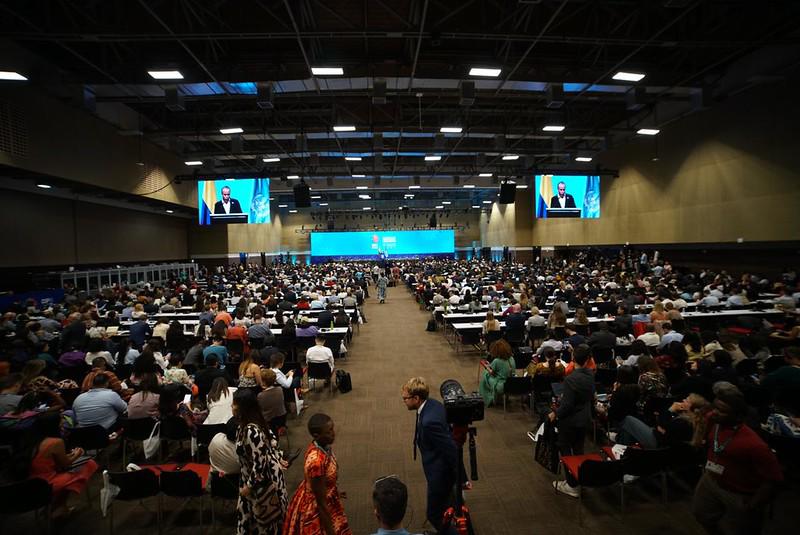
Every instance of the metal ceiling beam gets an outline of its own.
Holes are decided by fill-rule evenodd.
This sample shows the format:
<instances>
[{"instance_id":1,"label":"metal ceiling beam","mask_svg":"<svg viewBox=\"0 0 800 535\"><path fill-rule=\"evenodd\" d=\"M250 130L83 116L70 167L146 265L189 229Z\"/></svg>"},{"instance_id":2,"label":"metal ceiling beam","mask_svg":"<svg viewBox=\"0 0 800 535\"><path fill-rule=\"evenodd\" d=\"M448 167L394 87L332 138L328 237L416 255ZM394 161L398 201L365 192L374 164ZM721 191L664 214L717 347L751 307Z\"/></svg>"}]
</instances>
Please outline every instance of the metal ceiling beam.
<instances>
[{"instance_id":1,"label":"metal ceiling beam","mask_svg":"<svg viewBox=\"0 0 800 535\"><path fill-rule=\"evenodd\" d=\"M293 14L288 0L284 0L284 5L288 13L290 20L295 31L295 38L299 47L308 70L309 76L311 76L316 88L316 92L320 94L320 87L318 81L311 71L311 64L303 43L300 30Z\"/></svg>"},{"instance_id":2,"label":"metal ceiling beam","mask_svg":"<svg viewBox=\"0 0 800 535\"><path fill-rule=\"evenodd\" d=\"M416 72L417 64L420 52L424 27L426 19L429 0L424 0L421 19L417 41L416 49L414 57L410 76L408 84L408 92L411 93L413 86L413 82Z\"/></svg>"}]
</instances>

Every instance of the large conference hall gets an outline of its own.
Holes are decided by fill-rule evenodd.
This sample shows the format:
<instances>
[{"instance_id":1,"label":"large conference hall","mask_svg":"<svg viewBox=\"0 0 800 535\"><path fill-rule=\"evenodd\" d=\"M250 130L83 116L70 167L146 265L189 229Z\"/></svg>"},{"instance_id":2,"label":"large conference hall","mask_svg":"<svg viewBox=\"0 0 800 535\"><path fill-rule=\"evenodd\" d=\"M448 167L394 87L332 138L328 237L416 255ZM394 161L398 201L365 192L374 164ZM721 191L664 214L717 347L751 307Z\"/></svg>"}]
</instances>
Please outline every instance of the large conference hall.
<instances>
[{"instance_id":1,"label":"large conference hall","mask_svg":"<svg viewBox=\"0 0 800 535\"><path fill-rule=\"evenodd\" d=\"M800 105L800 2L713 0L124 0L84 1L8 0L0 3L0 225L5 229L0 260L0 533L138 533L298 535L796 534L800 486Z\"/></svg>"}]
</instances>

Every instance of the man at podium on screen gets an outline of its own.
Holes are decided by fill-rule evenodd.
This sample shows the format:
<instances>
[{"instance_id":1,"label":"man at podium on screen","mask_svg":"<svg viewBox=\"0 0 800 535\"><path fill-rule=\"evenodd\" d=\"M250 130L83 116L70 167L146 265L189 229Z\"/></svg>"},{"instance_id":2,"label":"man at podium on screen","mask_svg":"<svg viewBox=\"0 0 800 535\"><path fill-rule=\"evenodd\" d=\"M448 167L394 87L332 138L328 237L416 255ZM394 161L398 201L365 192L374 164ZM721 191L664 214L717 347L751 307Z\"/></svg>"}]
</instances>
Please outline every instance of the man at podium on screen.
<instances>
[{"instance_id":1,"label":"man at podium on screen","mask_svg":"<svg viewBox=\"0 0 800 535\"><path fill-rule=\"evenodd\" d=\"M214 214L240 214L242 211L239 201L231 197L231 188L225 185L221 190L222 200L215 203L214 210Z\"/></svg>"},{"instance_id":2,"label":"man at podium on screen","mask_svg":"<svg viewBox=\"0 0 800 535\"><path fill-rule=\"evenodd\" d=\"M576 204L572 195L566 193L566 185L562 180L557 186L558 194L552 197L550 203L550 208L576 208Z\"/></svg>"}]
</instances>

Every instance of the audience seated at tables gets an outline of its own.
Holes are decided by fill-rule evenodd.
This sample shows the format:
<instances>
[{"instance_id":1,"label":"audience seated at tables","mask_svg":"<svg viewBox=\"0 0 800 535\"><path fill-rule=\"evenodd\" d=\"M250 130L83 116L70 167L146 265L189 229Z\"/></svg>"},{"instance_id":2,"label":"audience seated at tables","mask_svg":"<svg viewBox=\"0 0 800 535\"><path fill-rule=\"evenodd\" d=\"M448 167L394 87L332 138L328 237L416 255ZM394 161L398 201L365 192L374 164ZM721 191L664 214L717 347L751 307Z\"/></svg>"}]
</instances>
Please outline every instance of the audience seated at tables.
<instances>
[{"instance_id":1,"label":"audience seated at tables","mask_svg":"<svg viewBox=\"0 0 800 535\"><path fill-rule=\"evenodd\" d=\"M98 425L110 432L118 428L118 419L127 409L127 404L118 394L109 388L109 377L104 374L96 374L93 380L91 389L77 396L73 404L76 423L78 427L89 427Z\"/></svg>"},{"instance_id":2,"label":"audience seated at tables","mask_svg":"<svg viewBox=\"0 0 800 535\"><path fill-rule=\"evenodd\" d=\"M102 357L96 357L92 362L92 369L84 378L81 387L82 392L86 392L93 388L95 377L99 375L106 376L108 384L107 388L118 394L124 400L128 400L133 393L133 390L125 388L115 373L107 369L108 365L106 360Z\"/></svg>"},{"instance_id":3,"label":"audience seated at tables","mask_svg":"<svg viewBox=\"0 0 800 535\"><path fill-rule=\"evenodd\" d=\"M160 384L156 373L147 373L140 379L138 391L131 396L128 402L127 413L128 417L132 419L144 418L146 417L157 418L159 413Z\"/></svg>"},{"instance_id":4,"label":"audience seated at tables","mask_svg":"<svg viewBox=\"0 0 800 535\"><path fill-rule=\"evenodd\" d=\"M319 332L316 326L310 323L307 317L303 316L299 319L299 324L297 327L295 332L295 336L299 338L302 337L309 337L316 336ZM330 319L327 325L333 322L333 317L334 316L330 315ZM322 321L320 318L318 321Z\"/></svg>"}]
</instances>

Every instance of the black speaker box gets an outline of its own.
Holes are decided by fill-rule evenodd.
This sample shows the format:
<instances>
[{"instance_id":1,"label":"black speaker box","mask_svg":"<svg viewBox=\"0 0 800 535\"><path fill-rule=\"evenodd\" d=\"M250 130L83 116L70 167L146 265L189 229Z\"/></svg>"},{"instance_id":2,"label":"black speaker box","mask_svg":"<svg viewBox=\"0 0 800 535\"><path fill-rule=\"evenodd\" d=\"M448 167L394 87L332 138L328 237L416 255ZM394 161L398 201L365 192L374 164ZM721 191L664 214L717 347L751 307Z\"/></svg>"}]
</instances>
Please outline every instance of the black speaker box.
<instances>
[{"instance_id":1,"label":"black speaker box","mask_svg":"<svg viewBox=\"0 0 800 535\"><path fill-rule=\"evenodd\" d=\"M306 184L302 183L295 186L293 190L294 196L295 208L306 208L310 207L311 203L310 194L310 187Z\"/></svg>"},{"instance_id":2,"label":"black speaker box","mask_svg":"<svg viewBox=\"0 0 800 535\"><path fill-rule=\"evenodd\" d=\"M500 193L499 204L512 204L515 202L516 190L516 184L503 183L501 184Z\"/></svg>"}]
</instances>

